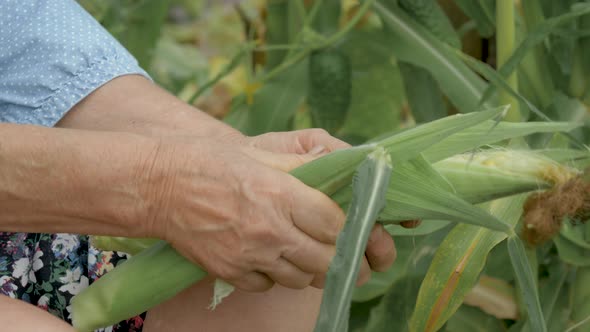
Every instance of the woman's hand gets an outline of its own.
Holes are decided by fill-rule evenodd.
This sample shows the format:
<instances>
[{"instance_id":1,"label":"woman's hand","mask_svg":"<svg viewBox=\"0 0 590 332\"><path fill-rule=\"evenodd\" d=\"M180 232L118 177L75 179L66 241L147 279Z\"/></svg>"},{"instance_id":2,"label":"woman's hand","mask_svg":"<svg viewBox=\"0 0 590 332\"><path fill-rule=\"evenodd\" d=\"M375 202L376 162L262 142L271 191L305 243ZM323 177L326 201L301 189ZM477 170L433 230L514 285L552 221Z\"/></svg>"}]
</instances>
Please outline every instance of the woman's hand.
<instances>
[{"instance_id":1,"label":"woman's hand","mask_svg":"<svg viewBox=\"0 0 590 332\"><path fill-rule=\"evenodd\" d=\"M317 157L334 150L349 147L349 145L329 135L325 130L313 129L279 133L270 133L248 138L232 128L188 105L142 77L133 74L115 79L92 93L66 115L58 125L64 127L83 129L132 132L153 137L174 137L183 136L184 140L190 141L205 137L236 146L240 145L276 153L283 154L282 158L267 158L267 164L286 171L296 167L309 160L311 155ZM376 225L369 240L366 253L370 267L376 271L386 270L395 260L396 253L393 241L381 225ZM367 279L368 273L361 273L361 282ZM289 153L289 157L283 155Z\"/></svg>"},{"instance_id":2,"label":"woman's hand","mask_svg":"<svg viewBox=\"0 0 590 332\"><path fill-rule=\"evenodd\" d=\"M345 219L344 213L329 197L305 185L291 175L266 165L271 164L283 169L290 169L314 157L308 155L276 154L246 146L232 146L203 139L196 139L191 143L181 143L177 140L162 141L150 162L146 163L144 172L148 184L144 191L148 208L144 217L149 235L163 238L189 259L203 267L211 274L229 282L243 290L262 291L270 288L276 282L289 288L305 288L317 277L326 273L330 262L335 253L334 245ZM367 264L361 276L365 281L369 276L369 269Z\"/></svg>"},{"instance_id":3,"label":"woman's hand","mask_svg":"<svg viewBox=\"0 0 590 332\"><path fill-rule=\"evenodd\" d=\"M296 131L288 132L269 133L253 137L244 137L243 143L250 146L278 153L307 154L321 155L336 150L350 147L350 145L333 137L326 131L322 129L308 129ZM394 263L396 256L396 250L393 239L386 231L382 225L376 224L370 236L367 246L366 253L366 257L372 270L380 272L388 269Z\"/></svg>"}]
</instances>

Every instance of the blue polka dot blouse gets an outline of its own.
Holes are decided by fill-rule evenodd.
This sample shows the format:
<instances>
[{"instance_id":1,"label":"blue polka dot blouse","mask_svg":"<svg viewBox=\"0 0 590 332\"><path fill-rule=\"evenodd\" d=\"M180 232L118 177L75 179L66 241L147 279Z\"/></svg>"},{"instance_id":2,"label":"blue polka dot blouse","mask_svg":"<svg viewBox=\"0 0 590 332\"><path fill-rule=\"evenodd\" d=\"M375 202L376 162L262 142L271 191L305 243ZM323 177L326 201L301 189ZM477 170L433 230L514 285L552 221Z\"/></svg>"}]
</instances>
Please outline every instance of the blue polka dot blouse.
<instances>
[{"instance_id":1,"label":"blue polka dot blouse","mask_svg":"<svg viewBox=\"0 0 590 332\"><path fill-rule=\"evenodd\" d=\"M54 126L69 109L94 90L116 77L127 74L138 74L147 75L138 65L136 60L90 15L73 0L0 0L0 122Z\"/></svg>"}]
</instances>

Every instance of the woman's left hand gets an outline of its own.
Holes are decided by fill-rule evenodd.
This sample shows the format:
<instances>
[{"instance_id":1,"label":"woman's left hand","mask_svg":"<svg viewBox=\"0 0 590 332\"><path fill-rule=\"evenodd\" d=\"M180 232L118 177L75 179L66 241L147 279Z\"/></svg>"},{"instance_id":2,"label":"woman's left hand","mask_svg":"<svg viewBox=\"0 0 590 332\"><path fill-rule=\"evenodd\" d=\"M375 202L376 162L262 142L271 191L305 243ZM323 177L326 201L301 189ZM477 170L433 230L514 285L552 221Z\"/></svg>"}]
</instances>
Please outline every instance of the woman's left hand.
<instances>
[{"instance_id":1,"label":"woman's left hand","mask_svg":"<svg viewBox=\"0 0 590 332\"><path fill-rule=\"evenodd\" d=\"M350 145L332 136L326 131L322 129L306 129L297 131L285 132L274 132L252 137L243 137L240 143L277 153L312 154L318 157L338 149L348 148ZM372 270L379 272L385 271L392 265L396 258L396 250L393 239L387 232L382 225L376 224L370 236L367 246L365 254Z\"/></svg>"},{"instance_id":2,"label":"woman's left hand","mask_svg":"<svg viewBox=\"0 0 590 332\"><path fill-rule=\"evenodd\" d=\"M141 76L129 75L116 78L95 91L77 105L59 122L57 126L81 129L130 132L149 136L188 139L192 137L207 137L233 144L242 144L276 153L295 154L302 155L302 160L308 161L311 154L318 157L335 150L350 147L350 145L332 136L322 129L309 129L287 132L273 132L251 137L244 136L240 132L185 103ZM367 245L366 256L373 271L383 271L388 269L396 258L396 251L393 240L381 225L375 225Z\"/></svg>"}]
</instances>

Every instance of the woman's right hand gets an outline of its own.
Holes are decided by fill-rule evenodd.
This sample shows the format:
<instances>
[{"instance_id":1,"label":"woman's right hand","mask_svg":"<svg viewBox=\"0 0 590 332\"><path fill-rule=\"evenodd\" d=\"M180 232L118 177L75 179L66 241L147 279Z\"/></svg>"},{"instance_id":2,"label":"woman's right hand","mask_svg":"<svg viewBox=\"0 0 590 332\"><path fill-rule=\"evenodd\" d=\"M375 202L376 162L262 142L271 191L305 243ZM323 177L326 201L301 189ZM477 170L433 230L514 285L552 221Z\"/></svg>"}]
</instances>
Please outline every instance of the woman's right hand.
<instances>
[{"instance_id":1,"label":"woman's right hand","mask_svg":"<svg viewBox=\"0 0 590 332\"><path fill-rule=\"evenodd\" d=\"M335 242L345 220L345 215L338 205L321 192L309 187L285 172L313 159L312 155L276 154L250 147L222 144L210 140L193 138L189 140L161 141L141 170L144 186L142 191L147 203L144 218L148 235L165 239L183 255L209 272L243 290L262 291L269 289L275 282L290 288L304 288L325 274L335 253ZM370 275L369 263L363 261L359 281L367 281Z\"/></svg>"}]
</instances>

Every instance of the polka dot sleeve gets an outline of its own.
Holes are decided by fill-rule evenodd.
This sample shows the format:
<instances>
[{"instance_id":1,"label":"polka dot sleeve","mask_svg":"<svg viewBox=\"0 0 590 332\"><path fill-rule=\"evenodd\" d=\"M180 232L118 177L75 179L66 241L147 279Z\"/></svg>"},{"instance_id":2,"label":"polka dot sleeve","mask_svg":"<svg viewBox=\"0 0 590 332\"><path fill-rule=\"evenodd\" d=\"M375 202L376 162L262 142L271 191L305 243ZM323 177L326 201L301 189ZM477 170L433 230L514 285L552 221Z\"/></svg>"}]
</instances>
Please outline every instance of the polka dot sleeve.
<instances>
[{"instance_id":1,"label":"polka dot sleeve","mask_svg":"<svg viewBox=\"0 0 590 332\"><path fill-rule=\"evenodd\" d=\"M136 60L97 22L73 0L0 0L0 122L7 122L48 126L53 126L78 102L94 90L116 77L128 74L139 74L149 77L138 65Z\"/></svg>"}]
</instances>

